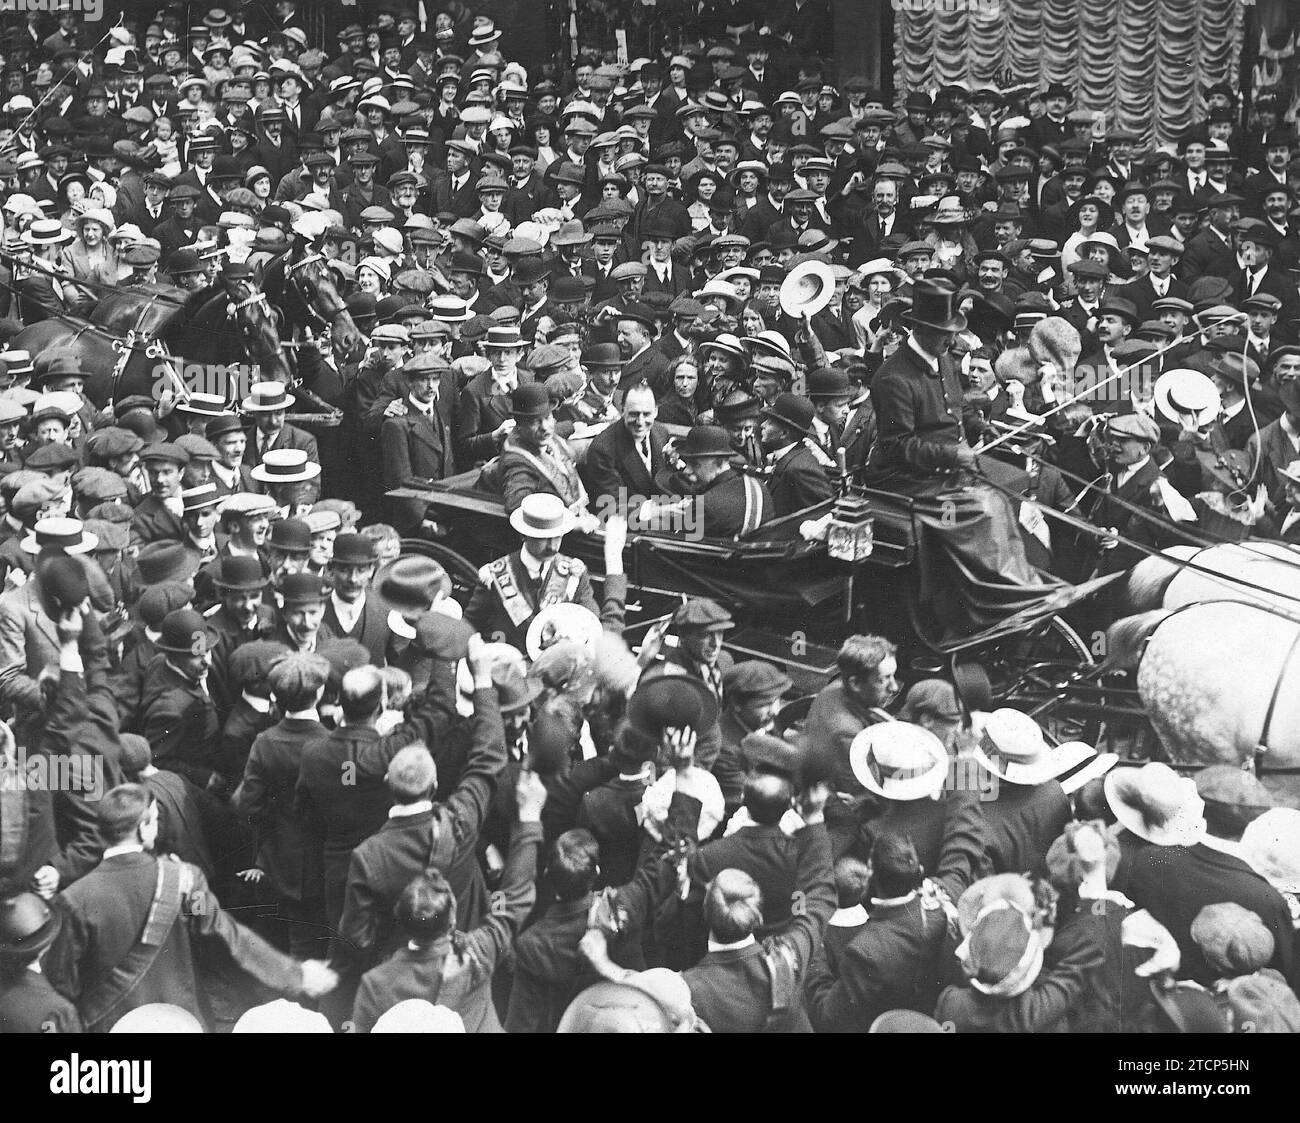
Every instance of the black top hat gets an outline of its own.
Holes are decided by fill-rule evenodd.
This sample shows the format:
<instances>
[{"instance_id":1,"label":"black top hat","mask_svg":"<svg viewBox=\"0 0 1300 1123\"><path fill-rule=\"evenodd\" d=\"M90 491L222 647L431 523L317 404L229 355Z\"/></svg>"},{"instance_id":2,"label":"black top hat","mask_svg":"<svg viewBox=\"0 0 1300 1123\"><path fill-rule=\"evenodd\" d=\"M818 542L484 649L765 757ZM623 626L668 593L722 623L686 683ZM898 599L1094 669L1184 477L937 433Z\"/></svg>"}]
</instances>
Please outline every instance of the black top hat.
<instances>
[{"instance_id":1,"label":"black top hat","mask_svg":"<svg viewBox=\"0 0 1300 1123\"><path fill-rule=\"evenodd\" d=\"M967 325L966 316L957 309L958 292L954 286L935 281L919 280L913 284L912 309L902 317L910 324L942 331L963 331Z\"/></svg>"}]
</instances>

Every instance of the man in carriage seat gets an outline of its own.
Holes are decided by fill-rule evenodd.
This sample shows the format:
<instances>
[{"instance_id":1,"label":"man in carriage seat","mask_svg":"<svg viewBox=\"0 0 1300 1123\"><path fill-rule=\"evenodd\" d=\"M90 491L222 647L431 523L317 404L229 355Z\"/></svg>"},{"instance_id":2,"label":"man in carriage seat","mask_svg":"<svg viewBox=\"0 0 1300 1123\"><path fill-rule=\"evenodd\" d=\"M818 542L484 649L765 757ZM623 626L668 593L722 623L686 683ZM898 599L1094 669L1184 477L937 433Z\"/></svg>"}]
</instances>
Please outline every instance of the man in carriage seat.
<instances>
[{"instance_id":1,"label":"man in carriage seat","mask_svg":"<svg viewBox=\"0 0 1300 1123\"><path fill-rule=\"evenodd\" d=\"M543 384L531 383L518 386L511 394L511 408L515 426L505 440L500 457L484 468L480 484L502 492L506 514L513 516L526 497L541 494L556 495L574 518L574 524L588 533L599 525L597 518L587 511L588 495L578 472L575 455L570 445L556 434L553 408L549 393Z\"/></svg>"},{"instance_id":2,"label":"man in carriage seat","mask_svg":"<svg viewBox=\"0 0 1300 1123\"><path fill-rule=\"evenodd\" d=\"M491 640L507 642L524 652L531 620L542 610L558 604L577 604L587 609L611 631L622 632L627 588L622 556L626 533L626 521L613 515L605 524L605 575L602 603L597 603L584 561L559 553L563 538L577 523L574 515L555 494L527 494L509 517L511 525L523 539L520 550L487 564L479 571L480 585L473 593L463 617L477 631Z\"/></svg>"},{"instance_id":3,"label":"man in carriage seat","mask_svg":"<svg viewBox=\"0 0 1300 1123\"><path fill-rule=\"evenodd\" d=\"M970 634L1040 600L1052 588L1028 563L1015 511L1002 492L978 481L981 474L998 481L1017 470L988 458L980 459L964 438L963 393L950 350L956 335L966 329L967 319L957 308L957 290L947 282L922 280L914 285L912 310L903 317L912 329L908 341L882 364L870 387L880 434L868 460L864 481L868 487L900 493L916 500L916 518L928 538L940 544L951 567L922 567L922 579L933 587L921 590L922 601L933 604L948 639Z\"/></svg>"}]
</instances>

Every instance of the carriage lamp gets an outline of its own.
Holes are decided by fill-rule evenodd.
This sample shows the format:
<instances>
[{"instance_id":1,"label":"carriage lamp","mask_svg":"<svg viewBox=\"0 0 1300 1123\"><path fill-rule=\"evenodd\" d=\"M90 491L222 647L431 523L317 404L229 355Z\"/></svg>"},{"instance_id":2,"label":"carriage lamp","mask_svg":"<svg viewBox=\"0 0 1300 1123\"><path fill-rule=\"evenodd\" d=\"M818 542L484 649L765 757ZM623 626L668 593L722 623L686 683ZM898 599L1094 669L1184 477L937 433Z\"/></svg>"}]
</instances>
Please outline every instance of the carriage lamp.
<instances>
[{"instance_id":1,"label":"carriage lamp","mask_svg":"<svg viewBox=\"0 0 1300 1123\"><path fill-rule=\"evenodd\" d=\"M834 507L828 531L828 553L832 558L851 563L863 561L872 554L874 543L874 521L868 500L860 497L847 496L838 500Z\"/></svg>"}]
</instances>

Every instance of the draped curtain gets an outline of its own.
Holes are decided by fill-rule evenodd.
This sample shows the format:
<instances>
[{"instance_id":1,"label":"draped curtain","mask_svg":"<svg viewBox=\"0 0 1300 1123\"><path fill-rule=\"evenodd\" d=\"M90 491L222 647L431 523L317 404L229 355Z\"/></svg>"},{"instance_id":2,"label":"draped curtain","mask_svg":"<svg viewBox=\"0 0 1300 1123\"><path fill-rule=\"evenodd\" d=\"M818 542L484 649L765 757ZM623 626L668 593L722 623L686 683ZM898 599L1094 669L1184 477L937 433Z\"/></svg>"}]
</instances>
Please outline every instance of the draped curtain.
<instances>
[{"instance_id":1,"label":"draped curtain","mask_svg":"<svg viewBox=\"0 0 1300 1123\"><path fill-rule=\"evenodd\" d=\"M1243 19L1241 0L968 0L964 3L908 0L895 4L895 80L900 94L965 80L973 88L984 84L1006 87L1032 82L1039 90L1058 80L1074 89L1076 107L1104 113L1107 126L1134 130L1150 143L1174 142L1192 121L1204 116L1203 89L1223 80L1236 81Z\"/></svg>"}]
</instances>

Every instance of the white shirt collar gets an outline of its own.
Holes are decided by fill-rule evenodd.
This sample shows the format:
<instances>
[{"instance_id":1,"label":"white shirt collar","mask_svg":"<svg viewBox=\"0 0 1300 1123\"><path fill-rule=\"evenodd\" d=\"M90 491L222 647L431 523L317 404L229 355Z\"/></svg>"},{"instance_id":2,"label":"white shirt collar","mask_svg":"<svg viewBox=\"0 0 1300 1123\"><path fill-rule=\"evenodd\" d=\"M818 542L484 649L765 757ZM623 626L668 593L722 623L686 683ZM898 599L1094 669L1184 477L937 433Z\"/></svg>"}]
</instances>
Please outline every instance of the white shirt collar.
<instances>
[{"instance_id":1,"label":"white shirt collar","mask_svg":"<svg viewBox=\"0 0 1300 1123\"><path fill-rule=\"evenodd\" d=\"M1143 457L1140 461L1118 473L1116 477L1116 489L1122 486L1132 478L1150 461L1149 455Z\"/></svg>"},{"instance_id":2,"label":"white shirt collar","mask_svg":"<svg viewBox=\"0 0 1300 1123\"><path fill-rule=\"evenodd\" d=\"M860 903L847 908L840 908L833 914L828 923L834 927L856 927L866 923L869 918L864 905Z\"/></svg>"},{"instance_id":3,"label":"white shirt collar","mask_svg":"<svg viewBox=\"0 0 1300 1123\"><path fill-rule=\"evenodd\" d=\"M103 853L102 859L105 860L118 855L144 852L144 847L139 841L134 842L124 843L112 847L106 848Z\"/></svg>"},{"instance_id":4,"label":"white shirt collar","mask_svg":"<svg viewBox=\"0 0 1300 1123\"><path fill-rule=\"evenodd\" d=\"M401 804L391 807L387 817L391 819L415 816L431 810L433 805L431 800L425 799L409 804Z\"/></svg>"},{"instance_id":5,"label":"white shirt collar","mask_svg":"<svg viewBox=\"0 0 1300 1123\"><path fill-rule=\"evenodd\" d=\"M365 601L365 594L356 604L350 604L341 600L336 591L331 593L331 602L339 622L343 627L345 631L351 631L364 609Z\"/></svg>"},{"instance_id":6,"label":"white shirt collar","mask_svg":"<svg viewBox=\"0 0 1300 1123\"><path fill-rule=\"evenodd\" d=\"M903 896L892 898L869 898L873 907L893 907L908 903L917 896L917 890L913 891Z\"/></svg>"},{"instance_id":7,"label":"white shirt collar","mask_svg":"<svg viewBox=\"0 0 1300 1123\"><path fill-rule=\"evenodd\" d=\"M756 940L752 932L750 935L739 941L728 943L716 941L712 938L708 939L708 945L707 949L709 953L742 949L755 944Z\"/></svg>"},{"instance_id":8,"label":"white shirt collar","mask_svg":"<svg viewBox=\"0 0 1300 1123\"><path fill-rule=\"evenodd\" d=\"M520 549L519 556L526 571L533 580L537 580L541 574L545 563L526 550Z\"/></svg>"},{"instance_id":9,"label":"white shirt collar","mask_svg":"<svg viewBox=\"0 0 1300 1123\"><path fill-rule=\"evenodd\" d=\"M247 691L243 691L242 695L243 701L257 712L264 715L269 714L271 710L271 700L251 694Z\"/></svg>"},{"instance_id":10,"label":"white shirt collar","mask_svg":"<svg viewBox=\"0 0 1300 1123\"><path fill-rule=\"evenodd\" d=\"M304 720L313 721L319 721L319 715L317 707L313 706L302 710L284 714L286 719Z\"/></svg>"}]
</instances>

